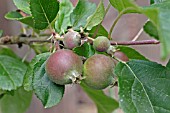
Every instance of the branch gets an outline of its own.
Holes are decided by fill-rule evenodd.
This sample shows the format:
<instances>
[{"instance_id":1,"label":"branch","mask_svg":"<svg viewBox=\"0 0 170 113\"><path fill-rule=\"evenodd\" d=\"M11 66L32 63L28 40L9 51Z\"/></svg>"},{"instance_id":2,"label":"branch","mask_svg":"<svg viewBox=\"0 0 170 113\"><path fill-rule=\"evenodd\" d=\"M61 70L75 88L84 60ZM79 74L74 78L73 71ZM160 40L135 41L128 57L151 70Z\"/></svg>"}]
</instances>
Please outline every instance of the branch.
<instances>
[{"instance_id":1,"label":"branch","mask_svg":"<svg viewBox=\"0 0 170 113\"><path fill-rule=\"evenodd\" d=\"M36 37L24 37L20 36L22 37L18 36L4 36L6 37L1 37L0 40L0 45L4 45L19 44L24 44L29 45L35 42L40 43L50 42L52 41L48 40L47 41L48 37L34 38Z\"/></svg>"},{"instance_id":2,"label":"branch","mask_svg":"<svg viewBox=\"0 0 170 113\"><path fill-rule=\"evenodd\" d=\"M44 36L39 38L33 37L28 37L12 36L4 36L6 37L1 37L0 40L0 45L4 45L19 44L24 44L29 45L35 42L36 43L51 43L51 40L48 40L49 37L48 36ZM142 45L155 44L159 44L160 42L156 40L144 40L140 41L128 41L120 42L110 41L111 45Z\"/></svg>"},{"instance_id":3,"label":"branch","mask_svg":"<svg viewBox=\"0 0 170 113\"><path fill-rule=\"evenodd\" d=\"M132 41L118 42L110 41L111 43L111 45L142 45L155 44L159 44L160 42L156 40L143 40L141 41Z\"/></svg>"}]
</instances>

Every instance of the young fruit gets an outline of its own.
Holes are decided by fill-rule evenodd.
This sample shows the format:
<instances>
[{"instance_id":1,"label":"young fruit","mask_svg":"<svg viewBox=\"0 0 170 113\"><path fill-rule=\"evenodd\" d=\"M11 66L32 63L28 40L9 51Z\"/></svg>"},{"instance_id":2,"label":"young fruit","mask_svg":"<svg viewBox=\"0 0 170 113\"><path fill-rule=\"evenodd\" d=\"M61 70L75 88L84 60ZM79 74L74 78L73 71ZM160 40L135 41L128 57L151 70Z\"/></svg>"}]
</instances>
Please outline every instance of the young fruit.
<instances>
[{"instance_id":1,"label":"young fruit","mask_svg":"<svg viewBox=\"0 0 170 113\"><path fill-rule=\"evenodd\" d=\"M110 45L110 42L108 38L104 36L101 36L97 37L95 40L94 38L93 45L94 49L100 52L105 52L109 49Z\"/></svg>"},{"instance_id":2,"label":"young fruit","mask_svg":"<svg viewBox=\"0 0 170 113\"><path fill-rule=\"evenodd\" d=\"M91 87L91 88L100 90L105 88L112 84L114 75L114 63L112 58L104 55L99 54L95 54L97 55L94 55L85 61L84 66L84 74L83 72L84 78L85 76L84 82L87 86Z\"/></svg>"},{"instance_id":3,"label":"young fruit","mask_svg":"<svg viewBox=\"0 0 170 113\"><path fill-rule=\"evenodd\" d=\"M83 63L80 57L71 51L72 50L62 49L64 50L59 50L51 55L48 59L46 63L46 68L45 66L46 72L47 74L50 79L57 84L62 85L73 83L76 83L80 81L77 81L81 79L81 78L83 66Z\"/></svg>"},{"instance_id":4,"label":"young fruit","mask_svg":"<svg viewBox=\"0 0 170 113\"><path fill-rule=\"evenodd\" d=\"M75 47L79 46L81 43L81 36L78 32L71 30L67 32L64 36L63 42L65 47L69 49L73 49Z\"/></svg>"}]
</instances>

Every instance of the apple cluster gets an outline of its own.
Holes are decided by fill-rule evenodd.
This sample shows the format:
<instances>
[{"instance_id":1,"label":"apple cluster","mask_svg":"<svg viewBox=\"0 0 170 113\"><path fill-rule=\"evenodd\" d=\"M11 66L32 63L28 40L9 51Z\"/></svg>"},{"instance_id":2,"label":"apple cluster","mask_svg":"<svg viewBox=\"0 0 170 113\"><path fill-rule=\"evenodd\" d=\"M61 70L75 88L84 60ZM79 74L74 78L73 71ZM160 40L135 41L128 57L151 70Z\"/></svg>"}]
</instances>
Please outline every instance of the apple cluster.
<instances>
[{"instance_id":1,"label":"apple cluster","mask_svg":"<svg viewBox=\"0 0 170 113\"><path fill-rule=\"evenodd\" d=\"M62 85L70 84L79 83L83 82L84 83L91 88L99 90L103 89L107 87L113 83L114 77L114 67L115 67L113 59L109 56L102 54L97 53L92 56L88 58L83 62L82 57L77 55L71 50L75 47L80 46L81 42L81 36L78 32L74 31L68 31L64 36L63 42L65 47L66 48L58 50L52 54L51 55L47 60L45 69L48 76L51 80L57 84ZM100 36L93 40L93 47L96 51L101 52L105 52L109 49L110 45L110 42L107 37L101 36Z\"/></svg>"}]
</instances>

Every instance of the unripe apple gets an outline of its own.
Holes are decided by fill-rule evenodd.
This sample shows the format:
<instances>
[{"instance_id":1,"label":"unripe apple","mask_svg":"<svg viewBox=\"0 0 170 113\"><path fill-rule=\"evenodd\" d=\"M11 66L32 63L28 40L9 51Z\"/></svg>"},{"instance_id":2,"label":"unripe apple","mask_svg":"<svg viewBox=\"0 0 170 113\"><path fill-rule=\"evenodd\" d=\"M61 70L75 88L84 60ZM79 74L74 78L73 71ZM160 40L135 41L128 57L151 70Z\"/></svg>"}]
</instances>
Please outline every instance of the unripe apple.
<instances>
[{"instance_id":1,"label":"unripe apple","mask_svg":"<svg viewBox=\"0 0 170 113\"><path fill-rule=\"evenodd\" d=\"M46 67L45 65L46 72L48 76L51 80L57 84L62 85L74 83L77 83L81 78L83 66L83 63L80 57L72 51L71 50L63 49L64 50L59 50L54 53L50 56L46 62Z\"/></svg>"},{"instance_id":2,"label":"unripe apple","mask_svg":"<svg viewBox=\"0 0 170 113\"><path fill-rule=\"evenodd\" d=\"M71 30L67 32L64 36L63 42L65 47L69 49L73 49L75 47L79 46L81 43L81 36L78 32Z\"/></svg>"},{"instance_id":3,"label":"unripe apple","mask_svg":"<svg viewBox=\"0 0 170 113\"><path fill-rule=\"evenodd\" d=\"M105 88L112 84L114 77L113 79L114 75L114 63L112 58L101 54L97 54L95 55L94 55L85 61L84 66L84 74L83 72L84 78L85 76L84 82L87 86L91 87L91 88L100 90Z\"/></svg>"},{"instance_id":4,"label":"unripe apple","mask_svg":"<svg viewBox=\"0 0 170 113\"><path fill-rule=\"evenodd\" d=\"M105 52L109 49L110 45L110 42L108 38L104 36L101 36L97 37L95 40L94 38L93 45L94 49L100 52Z\"/></svg>"},{"instance_id":5,"label":"unripe apple","mask_svg":"<svg viewBox=\"0 0 170 113\"><path fill-rule=\"evenodd\" d=\"M126 62L130 60L129 59L123 52L119 51L118 51L114 53L114 56L121 60Z\"/></svg>"}]
</instances>

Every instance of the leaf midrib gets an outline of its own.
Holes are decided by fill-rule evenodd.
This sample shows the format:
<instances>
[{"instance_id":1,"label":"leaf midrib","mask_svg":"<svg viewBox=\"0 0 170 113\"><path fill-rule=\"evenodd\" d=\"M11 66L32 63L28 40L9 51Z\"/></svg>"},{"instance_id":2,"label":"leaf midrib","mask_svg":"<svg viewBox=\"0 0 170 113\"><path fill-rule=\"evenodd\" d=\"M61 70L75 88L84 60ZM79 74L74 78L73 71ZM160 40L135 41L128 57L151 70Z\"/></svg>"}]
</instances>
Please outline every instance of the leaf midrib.
<instances>
[{"instance_id":1,"label":"leaf midrib","mask_svg":"<svg viewBox=\"0 0 170 113\"><path fill-rule=\"evenodd\" d=\"M141 85L146 95L146 97L147 97L150 104L153 112L156 113L154 110L151 100L150 100L145 88L144 87L143 83L140 81L131 68L128 64L123 62L123 64L125 64L134 76L136 79Z\"/></svg>"},{"instance_id":2,"label":"leaf midrib","mask_svg":"<svg viewBox=\"0 0 170 113\"><path fill-rule=\"evenodd\" d=\"M45 11L40 1L40 0L39 1L39 3L44 15L49 25L50 25L50 23L47 16Z\"/></svg>"},{"instance_id":3,"label":"leaf midrib","mask_svg":"<svg viewBox=\"0 0 170 113\"><path fill-rule=\"evenodd\" d=\"M16 87L15 83L10 75L7 70L0 61L0 64L2 67L6 72L14 87L15 88Z\"/></svg>"},{"instance_id":4,"label":"leaf midrib","mask_svg":"<svg viewBox=\"0 0 170 113\"><path fill-rule=\"evenodd\" d=\"M124 10L126 8L124 2L121 0L121 4L122 4Z\"/></svg>"},{"instance_id":5,"label":"leaf midrib","mask_svg":"<svg viewBox=\"0 0 170 113\"><path fill-rule=\"evenodd\" d=\"M86 3L84 4L85 5L84 8L85 8L85 11L87 11L87 12L84 12L84 9L83 10L81 10L81 16L78 16L78 19L76 19L77 21L74 22L73 27L77 27L78 26L78 24L80 22L80 20L82 20L82 18L84 18L86 14L87 15L88 14L88 10L90 10L91 8L85 8L85 6L89 5L89 4ZM92 5L90 4L90 5ZM84 15L82 16L82 15ZM74 12L74 11L73 12ZM82 12L83 12L83 13ZM93 13L94 13L94 12Z\"/></svg>"}]
</instances>

